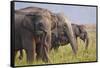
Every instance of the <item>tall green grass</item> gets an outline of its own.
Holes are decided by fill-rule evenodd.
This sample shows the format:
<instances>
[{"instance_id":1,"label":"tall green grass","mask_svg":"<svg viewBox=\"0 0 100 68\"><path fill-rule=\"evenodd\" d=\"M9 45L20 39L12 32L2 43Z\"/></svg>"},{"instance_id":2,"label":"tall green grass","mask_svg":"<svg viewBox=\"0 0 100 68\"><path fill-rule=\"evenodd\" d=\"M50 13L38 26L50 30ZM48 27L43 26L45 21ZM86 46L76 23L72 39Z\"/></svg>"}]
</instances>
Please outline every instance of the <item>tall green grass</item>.
<instances>
[{"instance_id":1,"label":"tall green grass","mask_svg":"<svg viewBox=\"0 0 100 68\"><path fill-rule=\"evenodd\" d=\"M90 31L92 32L88 32L89 36L89 45L88 50L85 50L85 43L81 40L78 38L78 42L77 40L78 44L78 51L76 56L73 54L72 49L70 45L70 44L64 46L60 46L58 50L59 51L52 50L49 54L50 58L52 62L50 63L46 63L41 60L37 61L35 61L31 64L27 64L26 59L26 55L25 51L23 51L24 55L23 59L21 60L18 59L19 53L18 51L18 53L15 60L15 64L16 66L27 65L36 65L45 64L49 64L64 63L70 63L79 62L83 62L96 61L96 32L94 31Z\"/></svg>"}]
</instances>

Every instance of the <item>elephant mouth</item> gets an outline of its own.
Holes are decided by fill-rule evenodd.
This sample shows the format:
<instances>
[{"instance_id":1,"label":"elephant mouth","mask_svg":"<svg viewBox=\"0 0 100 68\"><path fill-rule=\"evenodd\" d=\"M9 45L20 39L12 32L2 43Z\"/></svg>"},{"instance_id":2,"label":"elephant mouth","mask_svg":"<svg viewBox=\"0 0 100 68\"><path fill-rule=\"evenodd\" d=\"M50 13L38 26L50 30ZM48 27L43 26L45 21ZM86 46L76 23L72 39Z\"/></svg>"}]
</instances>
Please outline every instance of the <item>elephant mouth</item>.
<instances>
[{"instance_id":1,"label":"elephant mouth","mask_svg":"<svg viewBox=\"0 0 100 68\"><path fill-rule=\"evenodd\" d=\"M45 35L47 33L46 29L43 28L43 27L39 27L35 29L35 35L38 37Z\"/></svg>"},{"instance_id":2,"label":"elephant mouth","mask_svg":"<svg viewBox=\"0 0 100 68\"><path fill-rule=\"evenodd\" d=\"M44 31L37 31L36 30L35 35L39 37L39 36L43 35Z\"/></svg>"},{"instance_id":3,"label":"elephant mouth","mask_svg":"<svg viewBox=\"0 0 100 68\"><path fill-rule=\"evenodd\" d=\"M47 32L42 30L39 30L35 32L35 36L39 39L43 38L44 35L45 37Z\"/></svg>"},{"instance_id":4,"label":"elephant mouth","mask_svg":"<svg viewBox=\"0 0 100 68\"><path fill-rule=\"evenodd\" d=\"M36 30L35 35L37 42L38 43L42 42L44 40L42 40L45 34L45 32L43 31L37 31Z\"/></svg>"}]
</instances>

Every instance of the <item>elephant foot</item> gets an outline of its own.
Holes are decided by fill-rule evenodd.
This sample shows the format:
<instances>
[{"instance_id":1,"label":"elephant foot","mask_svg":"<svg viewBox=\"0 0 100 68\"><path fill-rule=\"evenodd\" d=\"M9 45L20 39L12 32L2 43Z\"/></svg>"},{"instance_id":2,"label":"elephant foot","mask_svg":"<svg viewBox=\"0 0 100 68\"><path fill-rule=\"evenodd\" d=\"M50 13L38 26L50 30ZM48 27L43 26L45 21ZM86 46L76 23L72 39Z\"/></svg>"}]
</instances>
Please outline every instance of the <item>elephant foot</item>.
<instances>
[{"instance_id":1,"label":"elephant foot","mask_svg":"<svg viewBox=\"0 0 100 68\"><path fill-rule=\"evenodd\" d=\"M35 58L35 54L31 51L28 51L27 54L27 62L30 64L34 62L36 57Z\"/></svg>"}]
</instances>

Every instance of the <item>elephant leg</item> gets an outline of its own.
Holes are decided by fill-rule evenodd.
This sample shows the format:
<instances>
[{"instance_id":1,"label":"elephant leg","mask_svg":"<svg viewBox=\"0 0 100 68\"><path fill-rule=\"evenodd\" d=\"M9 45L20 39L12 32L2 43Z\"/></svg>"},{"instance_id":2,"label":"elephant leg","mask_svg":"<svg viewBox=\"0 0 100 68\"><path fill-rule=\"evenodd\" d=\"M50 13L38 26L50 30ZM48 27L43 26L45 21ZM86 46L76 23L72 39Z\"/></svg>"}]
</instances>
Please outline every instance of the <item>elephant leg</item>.
<instances>
[{"instance_id":1,"label":"elephant leg","mask_svg":"<svg viewBox=\"0 0 100 68\"><path fill-rule=\"evenodd\" d=\"M36 46L36 54L37 52L36 59L39 60L42 56L42 49L43 49L40 43L37 43Z\"/></svg>"},{"instance_id":2,"label":"elephant leg","mask_svg":"<svg viewBox=\"0 0 100 68\"><path fill-rule=\"evenodd\" d=\"M28 39L28 41L23 41L25 42L24 45L25 47L24 48L26 52L27 56L27 61L28 63L32 63L35 59L36 50L34 49L36 49L35 40L31 39Z\"/></svg>"},{"instance_id":3,"label":"elephant leg","mask_svg":"<svg viewBox=\"0 0 100 68\"><path fill-rule=\"evenodd\" d=\"M33 62L36 58L36 42L34 37L32 40L32 46L33 58Z\"/></svg>"},{"instance_id":4,"label":"elephant leg","mask_svg":"<svg viewBox=\"0 0 100 68\"><path fill-rule=\"evenodd\" d=\"M34 50L26 50L27 56L27 61L29 64L33 62L35 59L35 57Z\"/></svg>"},{"instance_id":5,"label":"elephant leg","mask_svg":"<svg viewBox=\"0 0 100 68\"><path fill-rule=\"evenodd\" d=\"M32 63L33 59L32 57L34 56L32 55L32 53L33 55L32 50L26 50L27 56L27 61L28 63Z\"/></svg>"}]
</instances>

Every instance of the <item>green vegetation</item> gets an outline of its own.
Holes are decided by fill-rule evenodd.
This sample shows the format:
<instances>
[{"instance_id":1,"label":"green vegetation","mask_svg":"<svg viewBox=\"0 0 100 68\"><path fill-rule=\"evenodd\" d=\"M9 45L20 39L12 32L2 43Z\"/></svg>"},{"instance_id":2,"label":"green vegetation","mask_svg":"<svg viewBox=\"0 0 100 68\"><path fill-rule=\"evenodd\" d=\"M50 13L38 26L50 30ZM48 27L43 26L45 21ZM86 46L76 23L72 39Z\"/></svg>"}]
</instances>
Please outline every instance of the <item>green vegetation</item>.
<instances>
[{"instance_id":1,"label":"green vegetation","mask_svg":"<svg viewBox=\"0 0 100 68\"><path fill-rule=\"evenodd\" d=\"M34 61L33 64L30 64L33 65L48 64L64 63L68 63L79 62L85 62L92 61L96 61L96 32L94 31L90 31L92 32L88 32L89 36L89 45L88 50L85 50L85 45L81 39L80 41L79 37L77 43L78 41L78 52L76 56L73 54L70 44L69 44L65 46L60 46L59 50L57 51L52 50L49 54L50 56L50 58L52 62L50 63L44 63L44 62L40 60L38 61ZM24 50L23 53L24 51L24 56L22 60L20 60L18 59L19 51L18 53L15 60L16 61L15 64L16 66L25 65L29 65L29 64L26 63L26 55Z\"/></svg>"}]
</instances>

